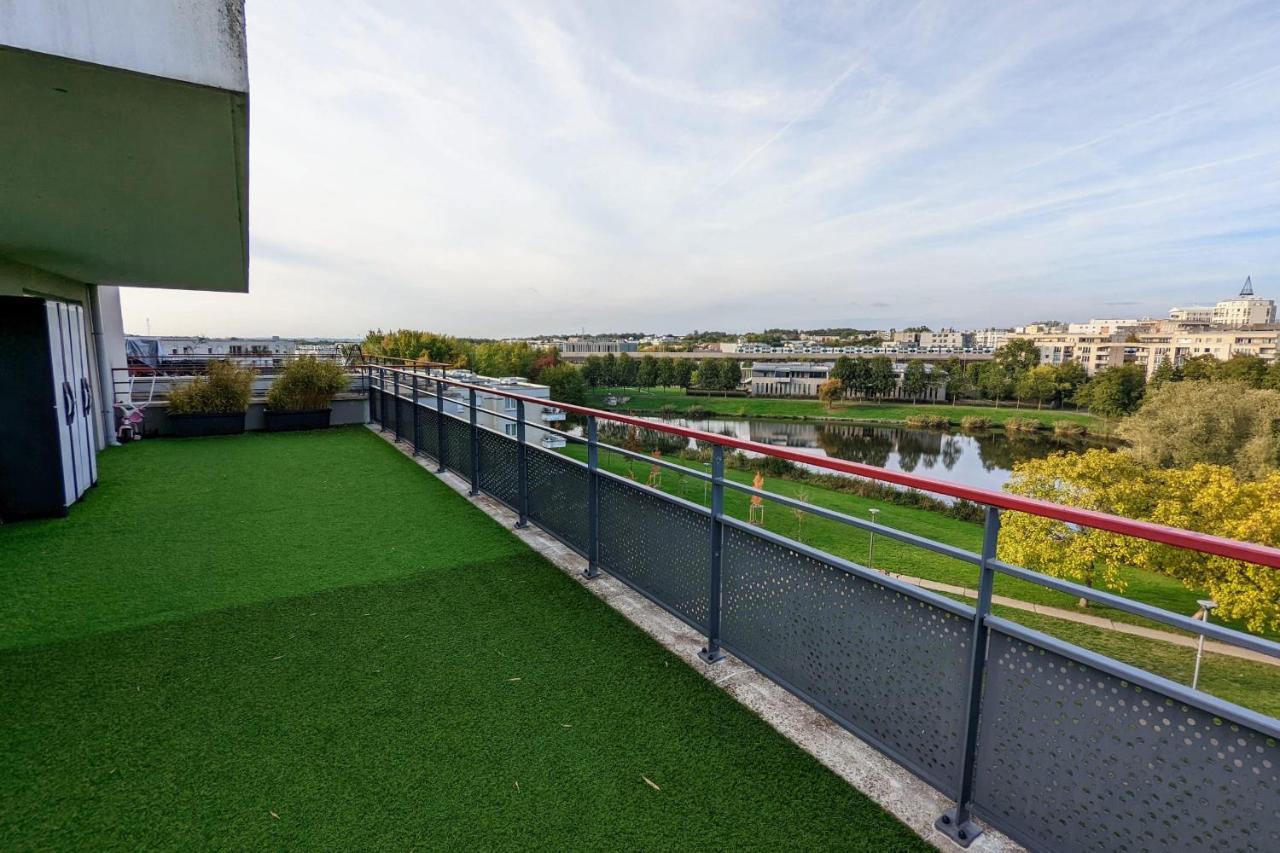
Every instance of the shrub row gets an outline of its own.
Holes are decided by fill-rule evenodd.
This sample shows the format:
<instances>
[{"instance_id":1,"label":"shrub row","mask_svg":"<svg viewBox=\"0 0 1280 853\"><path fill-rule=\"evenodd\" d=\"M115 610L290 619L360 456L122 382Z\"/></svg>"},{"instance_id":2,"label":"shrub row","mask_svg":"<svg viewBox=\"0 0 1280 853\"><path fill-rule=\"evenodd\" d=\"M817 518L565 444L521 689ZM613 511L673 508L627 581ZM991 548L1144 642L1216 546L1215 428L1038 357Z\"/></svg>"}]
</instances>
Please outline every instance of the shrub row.
<instances>
[{"instance_id":1,"label":"shrub row","mask_svg":"<svg viewBox=\"0 0 1280 853\"><path fill-rule=\"evenodd\" d=\"M761 471L765 476L788 480L896 505L929 510L951 518L980 523L984 518L984 508L976 503L962 500L946 501L915 489L904 489L873 480L836 474L817 473L784 459L770 456L750 457L740 451L726 454L725 461L726 467L740 470ZM710 460L710 451L704 448L696 451L687 450L678 454L681 458L705 462Z\"/></svg>"},{"instance_id":2,"label":"shrub row","mask_svg":"<svg viewBox=\"0 0 1280 853\"><path fill-rule=\"evenodd\" d=\"M941 429L951 427L951 422L949 418L941 415L920 414L909 416L906 420L906 426L914 428L924 428Z\"/></svg>"},{"instance_id":3,"label":"shrub row","mask_svg":"<svg viewBox=\"0 0 1280 853\"><path fill-rule=\"evenodd\" d=\"M185 385L173 388L169 393L168 410L172 415L195 414L235 414L245 412L249 405L254 372L249 368L239 367L228 360L210 361L205 375L195 377ZM267 405L273 411L304 411L328 408L333 397L346 386L346 376L338 364L308 356L290 362L268 392Z\"/></svg>"}]
</instances>

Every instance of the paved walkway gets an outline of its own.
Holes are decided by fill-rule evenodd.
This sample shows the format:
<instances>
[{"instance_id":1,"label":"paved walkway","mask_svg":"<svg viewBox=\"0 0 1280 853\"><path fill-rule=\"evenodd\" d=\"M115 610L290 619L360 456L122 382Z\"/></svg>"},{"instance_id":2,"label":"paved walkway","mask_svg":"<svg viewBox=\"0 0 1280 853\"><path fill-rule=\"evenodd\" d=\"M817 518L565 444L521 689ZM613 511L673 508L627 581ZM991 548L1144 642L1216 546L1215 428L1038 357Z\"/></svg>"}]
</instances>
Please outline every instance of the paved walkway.
<instances>
[{"instance_id":1,"label":"paved walkway","mask_svg":"<svg viewBox=\"0 0 1280 853\"><path fill-rule=\"evenodd\" d=\"M1088 625L1099 628L1161 641L1194 649L1197 645L1197 638L1168 631L1117 621L1104 617L1082 612L1036 604L1004 596L993 595L993 603L1023 611ZM1234 657L1280 667L1280 659L1253 650L1206 638L1204 651ZM896 579L929 590L963 596L967 598L976 598L976 590L955 585L932 581L916 577L890 573Z\"/></svg>"}]
</instances>

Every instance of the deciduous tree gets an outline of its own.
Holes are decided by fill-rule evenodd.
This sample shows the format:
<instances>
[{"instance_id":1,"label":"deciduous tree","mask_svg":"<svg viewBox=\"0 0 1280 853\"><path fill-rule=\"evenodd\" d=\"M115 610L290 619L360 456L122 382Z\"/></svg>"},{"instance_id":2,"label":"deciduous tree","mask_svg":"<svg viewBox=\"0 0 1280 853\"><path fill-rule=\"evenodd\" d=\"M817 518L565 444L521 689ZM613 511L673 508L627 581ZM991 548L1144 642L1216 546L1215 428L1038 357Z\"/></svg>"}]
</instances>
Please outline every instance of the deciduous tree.
<instances>
[{"instance_id":1,"label":"deciduous tree","mask_svg":"<svg viewBox=\"0 0 1280 853\"><path fill-rule=\"evenodd\" d=\"M1057 369L1050 365L1039 365L1024 372L1016 383L1016 393L1018 398L1036 400L1038 410L1047 402L1055 400L1060 392Z\"/></svg>"},{"instance_id":2,"label":"deciduous tree","mask_svg":"<svg viewBox=\"0 0 1280 853\"><path fill-rule=\"evenodd\" d=\"M539 382L550 387L551 398L555 401L578 405L586 405L587 383L583 375L583 371L566 362L543 369L539 377Z\"/></svg>"},{"instance_id":3,"label":"deciduous tree","mask_svg":"<svg viewBox=\"0 0 1280 853\"><path fill-rule=\"evenodd\" d=\"M1006 488L1015 493L1132 518L1272 546L1280 545L1280 472L1252 482L1239 479L1228 467L1202 464L1186 468L1151 468L1125 452L1094 449L1081 454L1059 454L1017 464ZM1280 630L1280 571L1059 522L1011 511L1005 515L999 542L1000 558L1086 585L1125 589L1120 567L1133 566L1175 578L1194 591L1207 594L1217 602L1222 616L1243 621L1251 631Z\"/></svg>"},{"instance_id":4,"label":"deciduous tree","mask_svg":"<svg viewBox=\"0 0 1280 853\"><path fill-rule=\"evenodd\" d=\"M1118 418L1136 411L1142 400L1145 389L1145 375L1143 369L1134 363L1104 369L1098 373L1078 393L1077 398L1090 408L1091 412L1109 418Z\"/></svg>"},{"instance_id":5,"label":"deciduous tree","mask_svg":"<svg viewBox=\"0 0 1280 853\"><path fill-rule=\"evenodd\" d=\"M1280 391L1256 390L1241 382L1184 381L1165 385L1149 393L1139 410L1122 421L1118 431L1130 444L1130 452L1144 464L1160 467L1187 467L1199 463L1228 466L1240 477L1254 479L1266 476L1280 467L1280 435L1276 432L1280 419Z\"/></svg>"},{"instance_id":6,"label":"deciduous tree","mask_svg":"<svg viewBox=\"0 0 1280 853\"><path fill-rule=\"evenodd\" d=\"M892 360L885 356L877 356L870 359L866 383L866 390L869 395L880 396L886 396L892 394L897 386L897 377Z\"/></svg>"},{"instance_id":7,"label":"deciduous tree","mask_svg":"<svg viewBox=\"0 0 1280 853\"><path fill-rule=\"evenodd\" d=\"M1244 354L1236 354L1224 362L1219 362L1214 373L1214 378L1219 381L1228 381L1241 382L1251 388L1261 388L1265 378L1268 365L1259 356Z\"/></svg>"},{"instance_id":8,"label":"deciduous tree","mask_svg":"<svg viewBox=\"0 0 1280 853\"><path fill-rule=\"evenodd\" d=\"M818 391L819 398L828 410L832 409L839 400L843 397L844 391L842 384L838 379L828 379L819 386Z\"/></svg>"},{"instance_id":9,"label":"deciduous tree","mask_svg":"<svg viewBox=\"0 0 1280 853\"><path fill-rule=\"evenodd\" d=\"M910 359L904 369L902 391L904 395L911 398L913 403L917 402L920 396L926 393L930 384L930 378L923 362L918 359Z\"/></svg>"},{"instance_id":10,"label":"deciduous tree","mask_svg":"<svg viewBox=\"0 0 1280 853\"><path fill-rule=\"evenodd\" d=\"M735 359L729 359L721 368L722 390L737 390L742 382L742 373L741 364Z\"/></svg>"}]
</instances>

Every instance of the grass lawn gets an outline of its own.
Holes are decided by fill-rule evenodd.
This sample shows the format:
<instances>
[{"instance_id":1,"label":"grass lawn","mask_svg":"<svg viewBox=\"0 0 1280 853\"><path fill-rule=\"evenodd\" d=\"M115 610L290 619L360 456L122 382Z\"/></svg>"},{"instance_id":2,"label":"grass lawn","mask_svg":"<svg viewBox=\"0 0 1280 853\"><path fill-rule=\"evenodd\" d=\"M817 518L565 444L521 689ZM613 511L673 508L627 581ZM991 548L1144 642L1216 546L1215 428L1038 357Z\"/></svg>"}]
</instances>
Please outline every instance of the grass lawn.
<instances>
[{"instance_id":1,"label":"grass lawn","mask_svg":"<svg viewBox=\"0 0 1280 853\"><path fill-rule=\"evenodd\" d=\"M955 406L948 404L925 404L842 402L830 410L817 400L687 395L681 388L656 389L597 389L588 394L588 405L605 409L604 397L614 394L630 397L628 402L615 408L645 414L657 414L668 405L682 415L692 406L720 415L757 418L829 418L855 420L905 422L911 416L932 415L948 417L955 426L966 416L981 416L999 424L1010 418L1034 418L1049 426L1058 420L1085 425L1092 432L1106 433L1109 428L1104 420L1085 412L1038 410L1033 405L1016 408L1012 402L999 406Z\"/></svg>"},{"instance_id":2,"label":"grass lawn","mask_svg":"<svg viewBox=\"0 0 1280 853\"><path fill-rule=\"evenodd\" d=\"M880 509L879 523L977 552L981 551L982 526L927 510L900 506L785 479L767 478L764 489L858 517L869 518L868 509ZM1189 683L1195 650L1002 607L1001 616L1183 683ZM1239 704L1280 716L1280 668L1212 653L1206 657L1200 685L1204 690ZM869 537L863 530L805 513L798 519L793 509L771 502L765 502L765 528L862 564L867 564ZM879 536L875 543L875 568L965 587L977 587L977 567ZM1196 599L1204 596L1167 577L1136 569L1125 570L1126 596L1186 616L1198 609ZM1075 609L1077 598L1007 576L996 576L995 594L1065 609ZM703 481L664 469L660 488L697 503L708 505ZM650 465L604 450L599 463L607 470L647 482ZM1167 626L1093 603L1086 612L1120 621L1168 630ZM731 516L748 519L749 495L726 488L725 509ZM729 468L726 477L750 485L753 473ZM585 461L585 447L572 442L562 452ZM667 458L682 465L706 468L692 461Z\"/></svg>"},{"instance_id":3,"label":"grass lawn","mask_svg":"<svg viewBox=\"0 0 1280 853\"><path fill-rule=\"evenodd\" d=\"M65 519L0 526L0 674L5 712L0 719L0 844L3 849L297 849L686 848L915 850L924 842L462 499L366 430L143 442L101 455L101 484Z\"/></svg>"}]
</instances>

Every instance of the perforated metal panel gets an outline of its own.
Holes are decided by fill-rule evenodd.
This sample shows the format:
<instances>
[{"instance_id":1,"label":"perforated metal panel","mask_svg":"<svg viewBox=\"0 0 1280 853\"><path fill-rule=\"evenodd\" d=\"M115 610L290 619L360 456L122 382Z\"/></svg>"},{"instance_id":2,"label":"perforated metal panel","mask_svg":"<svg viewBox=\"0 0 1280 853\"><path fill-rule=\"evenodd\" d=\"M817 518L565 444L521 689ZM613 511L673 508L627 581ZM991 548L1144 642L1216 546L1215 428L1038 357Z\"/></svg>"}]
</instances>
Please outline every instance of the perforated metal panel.
<instances>
[{"instance_id":1,"label":"perforated metal panel","mask_svg":"<svg viewBox=\"0 0 1280 853\"><path fill-rule=\"evenodd\" d=\"M1280 746L1267 735L993 629L990 644L975 777L975 808L1030 848L1067 851L1134 850L1278 851L1280 842Z\"/></svg>"},{"instance_id":2,"label":"perforated metal panel","mask_svg":"<svg viewBox=\"0 0 1280 853\"><path fill-rule=\"evenodd\" d=\"M381 423L381 390L371 386L368 392L370 403L370 420L376 423Z\"/></svg>"},{"instance_id":3,"label":"perforated metal panel","mask_svg":"<svg viewBox=\"0 0 1280 853\"><path fill-rule=\"evenodd\" d=\"M381 424L388 430L394 430L395 424L395 416L394 397L390 392L382 391L380 394L381 401L380 410L382 418Z\"/></svg>"},{"instance_id":4,"label":"perforated metal panel","mask_svg":"<svg viewBox=\"0 0 1280 853\"><path fill-rule=\"evenodd\" d=\"M898 592L739 529L726 526L723 554L721 636L726 647L826 710L838 720L879 745L945 793L958 791L972 620L902 592Z\"/></svg>"},{"instance_id":5,"label":"perforated metal panel","mask_svg":"<svg viewBox=\"0 0 1280 853\"><path fill-rule=\"evenodd\" d=\"M519 495L518 472L518 447L515 440L487 430L480 430L480 490L513 507L517 506Z\"/></svg>"},{"instance_id":6,"label":"perforated metal panel","mask_svg":"<svg viewBox=\"0 0 1280 853\"><path fill-rule=\"evenodd\" d=\"M445 446L443 452L445 466L465 477L470 477L471 469L471 429L469 423L445 414Z\"/></svg>"},{"instance_id":7,"label":"perforated metal panel","mask_svg":"<svg viewBox=\"0 0 1280 853\"><path fill-rule=\"evenodd\" d=\"M631 484L603 475L600 479L600 567L665 605L693 625L705 630L708 616L711 520L709 516Z\"/></svg>"},{"instance_id":8,"label":"perforated metal panel","mask_svg":"<svg viewBox=\"0 0 1280 853\"><path fill-rule=\"evenodd\" d=\"M398 426L398 436L412 442L414 425L412 401L401 398L396 398L396 422Z\"/></svg>"},{"instance_id":9,"label":"perforated metal panel","mask_svg":"<svg viewBox=\"0 0 1280 853\"><path fill-rule=\"evenodd\" d=\"M585 466L560 454L549 452L528 444L527 449L528 471L528 510L529 518L581 553L585 553L589 544L588 496L589 474Z\"/></svg>"},{"instance_id":10,"label":"perforated metal panel","mask_svg":"<svg viewBox=\"0 0 1280 853\"><path fill-rule=\"evenodd\" d=\"M418 417L418 447L420 452L438 460L438 445L437 416L434 410L424 407L420 403Z\"/></svg>"}]
</instances>

